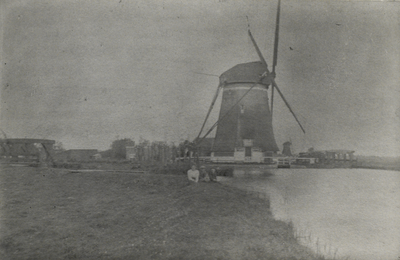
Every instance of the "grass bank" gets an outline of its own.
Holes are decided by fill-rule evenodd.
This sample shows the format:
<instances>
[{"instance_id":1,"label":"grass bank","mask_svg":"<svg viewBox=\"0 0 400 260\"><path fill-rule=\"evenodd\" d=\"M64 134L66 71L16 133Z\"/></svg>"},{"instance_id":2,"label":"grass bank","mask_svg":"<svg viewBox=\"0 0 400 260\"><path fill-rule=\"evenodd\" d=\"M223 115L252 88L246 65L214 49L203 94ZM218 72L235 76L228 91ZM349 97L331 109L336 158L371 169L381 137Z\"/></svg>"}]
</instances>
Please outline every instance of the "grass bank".
<instances>
[{"instance_id":1,"label":"grass bank","mask_svg":"<svg viewBox=\"0 0 400 260\"><path fill-rule=\"evenodd\" d=\"M17 167L1 168L0 182L1 194L0 259L318 259L310 250L298 244L293 235L293 231L287 224L273 219L268 208L268 202L245 193L216 183L189 184L184 175L162 175L100 172L82 173L71 173L64 169L52 169Z\"/></svg>"}]
</instances>

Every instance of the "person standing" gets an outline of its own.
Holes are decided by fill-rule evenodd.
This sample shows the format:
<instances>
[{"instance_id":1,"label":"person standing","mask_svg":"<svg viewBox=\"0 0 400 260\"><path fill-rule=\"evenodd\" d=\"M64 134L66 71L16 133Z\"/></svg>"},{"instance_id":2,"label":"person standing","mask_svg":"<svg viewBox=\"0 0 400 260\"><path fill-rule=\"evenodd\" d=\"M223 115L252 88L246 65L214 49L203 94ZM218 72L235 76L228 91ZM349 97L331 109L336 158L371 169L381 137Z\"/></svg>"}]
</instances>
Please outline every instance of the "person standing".
<instances>
[{"instance_id":1,"label":"person standing","mask_svg":"<svg viewBox=\"0 0 400 260\"><path fill-rule=\"evenodd\" d=\"M197 183L199 180L199 176L200 174L198 170L197 170L195 165L192 165L191 169L188 170L187 175L189 180Z\"/></svg>"}]
</instances>

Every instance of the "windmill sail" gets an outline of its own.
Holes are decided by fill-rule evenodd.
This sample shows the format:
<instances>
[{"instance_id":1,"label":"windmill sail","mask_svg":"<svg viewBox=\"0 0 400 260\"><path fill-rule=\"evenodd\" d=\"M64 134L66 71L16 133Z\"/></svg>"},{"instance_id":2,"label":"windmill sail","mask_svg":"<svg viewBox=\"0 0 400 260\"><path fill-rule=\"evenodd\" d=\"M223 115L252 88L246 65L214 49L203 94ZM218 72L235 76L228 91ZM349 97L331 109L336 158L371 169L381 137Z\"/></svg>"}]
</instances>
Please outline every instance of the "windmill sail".
<instances>
[{"instance_id":1,"label":"windmill sail","mask_svg":"<svg viewBox=\"0 0 400 260\"><path fill-rule=\"evenodd\" d=\"M269 72L267 64L263 56L258 47L258 46L251 33L248 29L249 35L262 63L264 64L266 72L265 73L270 76L271 80L272 89L276 89L287 107L292 114L298 124L304 133L306 132L295 114L284 96L283 95L275 81L275 74L274 72L272 73Z\"/></svg>"}]
</instances>

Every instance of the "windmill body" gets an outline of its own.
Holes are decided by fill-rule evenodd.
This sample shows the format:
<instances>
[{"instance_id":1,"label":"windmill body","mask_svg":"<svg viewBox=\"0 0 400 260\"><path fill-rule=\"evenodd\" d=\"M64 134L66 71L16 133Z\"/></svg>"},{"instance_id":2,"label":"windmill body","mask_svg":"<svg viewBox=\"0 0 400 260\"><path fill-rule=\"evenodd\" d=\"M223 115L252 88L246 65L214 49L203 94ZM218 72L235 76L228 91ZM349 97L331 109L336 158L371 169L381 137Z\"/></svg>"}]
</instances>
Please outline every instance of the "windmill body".
<instances>
[{"instance_id":1,"label":"windmill body","mask_svg":"<svg viewBox=\"0 0 400 260\"><path fill-rule=\"evenodd\" d=\"M213 148L212 148L214 160L228 160L228 157L234 157L236 161L262 162L265 152L277 152L278 148L274 137L272 125L272 117L269 109L268 94L268 89L271 82L268 76L263 76L266 70L265 66L260 62L251 62L249 63L239 64L225 72L220 77L220 86L222 86L222 100L219 118L220 118L217 128Z\"/></svg>"}]
</instances>

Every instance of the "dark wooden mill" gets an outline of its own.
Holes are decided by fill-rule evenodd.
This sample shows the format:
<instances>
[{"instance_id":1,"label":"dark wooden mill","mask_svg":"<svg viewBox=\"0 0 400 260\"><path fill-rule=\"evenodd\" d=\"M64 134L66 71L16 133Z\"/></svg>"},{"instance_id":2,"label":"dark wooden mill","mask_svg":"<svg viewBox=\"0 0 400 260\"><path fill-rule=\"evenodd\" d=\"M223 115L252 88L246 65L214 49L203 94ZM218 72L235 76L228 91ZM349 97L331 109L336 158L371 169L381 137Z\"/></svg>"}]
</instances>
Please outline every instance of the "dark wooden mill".
<instances>
[{"instance_id":1,"label":"dark wooden mill","mask_svg":"<svg viewBox=\"0 0 400 260\"><path fill-rule=\"evenodd\" d=\"M298 123L304 133L305 131L285 98L279 88L275 80L276 75L275 70L278 58L279 25L280 15L280 0L277 9L272 70L271 72L249 28L248 33L258 55L261 60L236 65L220 75L220 82L198 136L195 142L198 145L207 137L214 128L216 128L216 135L211 150L211 162L263 163L271 160L271 156L279 150L275 140L272 123L273 111L274 91L276 90ZM222 102L218 120L203 137L200 137L212 109L220 91L222 90ZM271 100L269 105L268 91L271 85Z\"/></svg>"}]
</instances>

